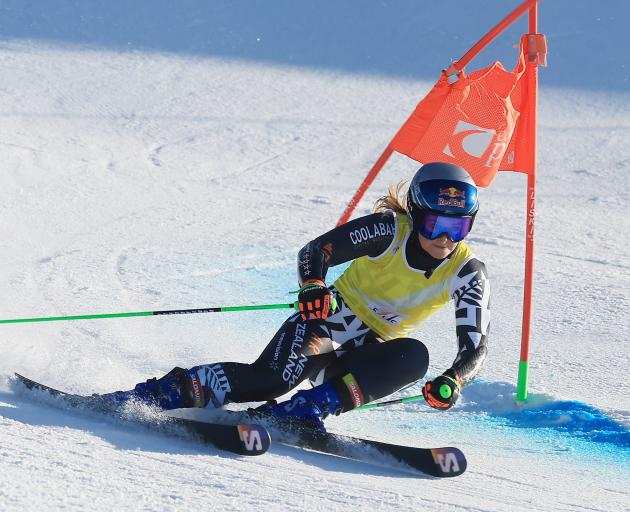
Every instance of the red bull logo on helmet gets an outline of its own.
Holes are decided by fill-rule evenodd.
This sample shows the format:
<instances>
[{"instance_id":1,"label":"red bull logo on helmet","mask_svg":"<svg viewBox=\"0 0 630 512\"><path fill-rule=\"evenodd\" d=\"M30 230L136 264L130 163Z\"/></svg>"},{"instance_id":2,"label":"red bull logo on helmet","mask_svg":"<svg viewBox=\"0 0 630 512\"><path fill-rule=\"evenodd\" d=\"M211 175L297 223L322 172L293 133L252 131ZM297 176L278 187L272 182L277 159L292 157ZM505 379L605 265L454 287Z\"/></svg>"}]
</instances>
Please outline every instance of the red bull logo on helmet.
<instances>
[{"instance_id":1,"label":"red bull logo on helmet","mask_svg":"<svg viewBox=\"0 0 630 512\"><path fill-rule=\"evenodd\" d=\"M438 203L439 206L446 206L455 207L466 208L466 194L464 190L460 190L453 186L445 188L440 188L439 192Z\"/></svg>"}]
</instances>

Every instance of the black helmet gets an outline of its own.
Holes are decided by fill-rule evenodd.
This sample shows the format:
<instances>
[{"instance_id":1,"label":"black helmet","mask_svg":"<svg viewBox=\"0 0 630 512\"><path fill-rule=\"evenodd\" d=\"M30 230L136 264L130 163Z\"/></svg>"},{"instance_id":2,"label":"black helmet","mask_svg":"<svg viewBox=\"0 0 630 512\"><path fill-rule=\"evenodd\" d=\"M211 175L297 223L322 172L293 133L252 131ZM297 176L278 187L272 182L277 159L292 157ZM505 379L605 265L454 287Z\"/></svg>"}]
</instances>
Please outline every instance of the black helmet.
<instances>
[{"instance_id":1,"label":"black helmet","mask_svg":"<svg viewBox=\"0 0 630 512\"><path fill-rule=\"evenodd\" d=\"M414 228L424 237L434 239L445 233L454 241L461 241L469 232L479 207L477 195L477 187L468 173L461 167L448 163L435 162L423 165L416 173L410 185L407 197L407 211Z\"/></svg>"}]
</instances>

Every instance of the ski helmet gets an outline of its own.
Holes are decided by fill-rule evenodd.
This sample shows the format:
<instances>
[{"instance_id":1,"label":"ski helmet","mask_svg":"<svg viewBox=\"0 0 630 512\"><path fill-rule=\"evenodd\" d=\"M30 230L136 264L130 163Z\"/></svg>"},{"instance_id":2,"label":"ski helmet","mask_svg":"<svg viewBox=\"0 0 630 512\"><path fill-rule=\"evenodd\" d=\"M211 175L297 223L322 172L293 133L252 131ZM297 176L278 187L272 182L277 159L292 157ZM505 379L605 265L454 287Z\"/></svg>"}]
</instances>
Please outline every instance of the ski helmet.
<instances>
[{"instance_id":1,"label":"ski helmet","mask_svg":"<svg viewBox=\"0 0 630 512\"><path fill-rule=\"evenodd\" d=\"M423 165L416 173L411 182L407 196L407 210L414 229L426 238L434 239L445 233L454 241L460 241L469 233L479 207L477 195L477 188L472 178L462 167L448 163L436 162Z\"/></svg>"}]
</instances>

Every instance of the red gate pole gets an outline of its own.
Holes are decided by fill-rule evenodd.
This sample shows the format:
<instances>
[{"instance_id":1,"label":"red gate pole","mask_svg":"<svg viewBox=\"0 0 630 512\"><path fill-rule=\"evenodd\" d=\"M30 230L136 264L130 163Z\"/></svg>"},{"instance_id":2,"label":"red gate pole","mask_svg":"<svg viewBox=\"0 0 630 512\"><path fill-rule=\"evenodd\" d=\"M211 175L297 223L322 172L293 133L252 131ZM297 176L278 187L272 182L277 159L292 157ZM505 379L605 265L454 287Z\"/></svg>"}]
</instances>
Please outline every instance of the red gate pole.
<instances>
[{"instance_id":1,"label":"red gate pole","mask_svg":"<svg viewBox=\"0 0 630 512\"><path fill-rule=\"evenodd\" d=\"M537 27L537 7L535 3L529 10L529 32L526 36L527 42L526 80L528 99L532 102L529 106L527 123L526 136L530 141L530 147L527 180L526 225L526 241L525 266L521 346L517 385L517 402L525 402L527 397L529 361L533 287L534 255L534 243L536 184L537 134L537 105L539 53Z\"/></svg>"},{"instance_id":2,"label":"red gate pole","mask_svg":"<svg viewBox=\"0 0 630 512\"><path fill-rule=\"evenodd\" d=\"M386 149L375 163L344 211L337 223L337 226L343 225L348 221L356 206L363 196L367 189L375 179L377 175L388 160L393 152L393 149L388 145Z\"/></svg>"}]
</instances>

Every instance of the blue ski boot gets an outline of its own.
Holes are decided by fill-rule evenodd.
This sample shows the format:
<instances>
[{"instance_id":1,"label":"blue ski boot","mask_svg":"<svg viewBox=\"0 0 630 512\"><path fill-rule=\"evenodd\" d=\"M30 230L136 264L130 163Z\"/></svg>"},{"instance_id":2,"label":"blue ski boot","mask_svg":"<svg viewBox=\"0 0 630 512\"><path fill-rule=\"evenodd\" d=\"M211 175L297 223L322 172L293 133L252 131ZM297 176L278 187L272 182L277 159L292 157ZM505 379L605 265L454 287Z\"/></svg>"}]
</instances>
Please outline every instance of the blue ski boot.
<instances>
[{"instance_id":1,"label":"blue ski boot","mask_svg":"<svg viewBox=\"0 0 630 512\"><path fill-rule=\"evenodd\" d=\"M343 406L337 393L331 384L326 383L309 390L302 390L298 392L288 400L280 403L276 403L272 402L261 406L254 410L266 415L270 415L282 422L301 424L322 432L326 432L323 420L330 414L337 415L343 412Z\"/></svg>"},{"instance_id":2,"label":"blue ski boot","mask_svg":"<svg viewBox=\"0 0 630 512\"><path fill-rule=\"evenodd\" d=\"M194 407L204 407L208 401L204 399L204 388L196 372L176 367L161 378L152 378L143 383L138 383L132 391L120 391L96 396L110 402L116 407L119 407L132 400L143 402L167 410Z\"/></svg>"}]
</instances>

